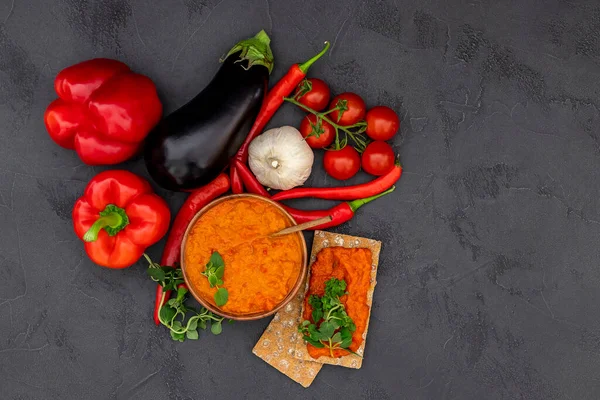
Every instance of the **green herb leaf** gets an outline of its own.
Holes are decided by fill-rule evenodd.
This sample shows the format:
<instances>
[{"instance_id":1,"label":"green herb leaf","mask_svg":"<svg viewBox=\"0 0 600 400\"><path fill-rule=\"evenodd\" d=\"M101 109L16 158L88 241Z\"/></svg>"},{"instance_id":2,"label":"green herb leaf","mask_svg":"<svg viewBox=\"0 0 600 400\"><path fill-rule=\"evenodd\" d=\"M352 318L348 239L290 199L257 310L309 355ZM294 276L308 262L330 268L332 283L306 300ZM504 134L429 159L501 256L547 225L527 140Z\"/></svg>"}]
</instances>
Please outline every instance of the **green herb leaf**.
<instances>
[{"instance_id":1,"label":"green herb leaf","mask_svg":"<svg viewBox=\"0 0 600 400\"><path fill-rule=\"evenodd\" d=\"M210 328L216 334L221 333L222 328L221 325L222 318L215 322L214 321L217 317L206 309L201 307L197 310L193 307L186 304L186 296L189 291L185 288L178 288L184 281L181 270L173 267L163 266L153 262L145 253L144 256L149 264L149 269L148 274L152 277L162 277L160 272L157 273L153 271L161 271L164 275L164 279L159 282L163 292L171 290L176 292L176 298L167 299L166 304L160 310L159 315L159 319L162 325L166 326L170 331L171 338L176 341L183 342L187 339L195 340L199 337L197 328L206 329L209 322L214 322Z\"/></svg>"},{"instance_id":2,"label":"green herb leaf","mask_svg":"<svg viewBox=\"0 0 600 400\"><path fill-rule=\"evenodd\" d=\"M224 284L224 281L222 279L218 279L217 282L217 286L220 286Z\"/></svg>"},{"instance_id":3,"label":"green herb leaf","mask_svg":"<svg viewBox=\"0 0 600 400\"><path fill-rule=\"evenodd\" d=\"M342 341L342 337L340 332L336 332L331 338L331 341L334 342L340 342Z\"/></svg>"},{"instance_id":4,"label":"green herb leaf","mask_svg":"<svg viewBox=\"0 0 600 400\"><path fill-rule=\"evenodd\" d=\"M309 306L310 304L312 308L322 308L322 302L320 297L314 294L311 294L309 298Z\"/></svg>"},{"instance_id":5,"label":"green herb leaf","mask_svg":"<svg viewBox=\"0 0 600 400\"><path fill-rule=\"evenodd\" d=\"M180 321L178 320L174 320L172 324L172 328L176 330L180 330L182 329L182 325Z\"/></svg>"},{"instance_id":6,"label":"green herb leaf","mask_svg":"<svg viewBox=\"0 0 600 400\"><path fill-rule=\"evenodd\" d=\"M227 289L223 288L219 288L216 293L215 292L214 298L216 305L220 307L226 304L228 300L228 293Z\"/></svg>"},{"instance_id":7,"label":"green herb leaf","mask_svg":"<svg viewBox=\"0 0 600 400\"><path fill-rule=\"evenodd\" d=\"M170 332L172 339L177 341L182 342L185 340L185 334L181 333L176 333L175 331L171 330Z\"/></svg>"},{"instance_id":8,"label":"green herb leaf","mask_svg":"<svg viewBox=\"0 0 600 400\"><path fill-rule=\"evenodd\" d=\"M322 319L324 314L322 309L318 309L314 308L312 312L312 320L316 323L317 323Z\"/></svg>"},{"instance_id":9,"label":"green herb leaf","mask_svg":"<svg viewBox=\"0 0 600 400\"><path fill-rule=\"evenodd\" d=\"M160 320L167 322L170 322L176 314L176 309L173 308L168 305L163 305L160 310L159 314Z\"/></svg>"},{"instance_id":10,"label":"green herb leaf","mask_svg":"<svg viewBox=\"0 0 600 400\"><path fill-rule=\"evenodd\" d=\"M213 268L213 269L217 269L220 267L225 265L223 259L220 254L216 251L212 253L209 263L211 263Z\"/></svg>"},{"instance_id":11,"label":"green herb leaf","mask_svg":"<svg viewBox=\"0 0 600 400\"><path fill-rule=\"evenodd\" d=\"M356 326L350 318L350 321L350 322L345 325L348 327L348 328L350 332L354 332L356 330ZM347 317L349 318L351 317Z\"/></svg>"},{"instance_id":12,"label":"green herb leaf","mask_svg":"<svg viewBox=\"0 0 600 400\"><path fill-rule=\"evenodd\" d=\"M224 274L224 265L220 265L215 271L215 274L218 279L222 279Z\"/></svg>"},{"instance_id":13,"label":"green herb leaf","mask_svg":"<svg viewBox=\"0 0 600 400\"><path fill-rule=\"evenodd\" d=\"M313 310L312 313L312 318L314 323L318 323L323 317L323 304L320 297L314 294L309 297L309 303Z\"/></svg>"},{"instance_id":14,"label":"green herb leaf","mask_svg":"<svg viewBox=\"0 0 600 400\"><path fill-rule=\"evenodd\" d=\"M335 319L331 319L330 318L329 323L331 323L334 329L338 329L340 326L339 320Z\"/></svg>"},{"instance_id":15,"label":"green herb leaf","mask_svg":"<svg viewBox=\"0 0 600 400\"><path fill-rule=\"evenodd\" d=\"M211 332L215 335L219 335L222 331L222 325L221 321L215 321L211 323Z\"/></svg>"},{"instance_id":16,"label":"green herb leaf","mask_svg":"<svg viewBox=\"0 0 600 400\"><path fill-rule=\"evenodd\" d=\"M165 279L165 274L163 270L158 268L148 268L147 272L153 280L158 281L164 281Z\"/></svg>"},{"instance_id":17,"label":"green herb leaf","mask_svg":"<svg viewBox=\"0 0 600 400\"><path fill-rule=\"evenodd\" d=\"M335 330L335 327L330 323L332 322L325 321L319 326L319 331L322 336L322 340L325 340L331 338Z\"/></svg>"},{"instance_id":18,"label":"green herb leaf","mask_svg":"<svg viewBox=\"0 0 600 400\"><path fill-rule=\"evenodd\" d=\"M187 340L188 339L193 340L197 340L199 336L197 330L191 330L187 329L189 330L186 333Z\"/></svg>"},{"instance_id":19,"label":"green herb leaf","mask_svg":"<svg viewBox=\"0 0 600 400\"><path fill-rule=\"evenodd\" d=\"M183 300L183 299L185 295L188 291L188 289L184 287L179 287L177 290L177 295L176 299L179 301Z\"/></svg>"},{"instance_id":20,"label":"green herb leaf","mask_svg":"<svg viewBox=\"0 0 600 400\"><path fill-rule=\"evenodd\" d=\"M210 285L211 289L212 288L216 286L218 281L217 277L213 274L209 274L211 275L208 275L208 281Z\"/></svg>"},{"instance_id":21,"label":"green herb leaf","mask_svg":"<svg viewBox=\"0 0 600 400\"><path fill-rule=\"evenodd\" d=\"M312 345L317 348L322 348L325 346L320 342L318 341L313 339L310 337L305 335L303 338L304 340Z\"/></svg>"},{"instance_id":22,"label":"green herb leaf","mask_svg":"<svg viewBox=\"0 0 600 400\"><path fill-rule=\"evenodd\" d=\"M307 320L298 325L298 331L302 334L305 341L313 346L321 348L325 347L329 349L332 358L334 355L334 350L344 348L348 348L352 343L352 332L357 328L353 321L348 315L340 298L347 294L346 289L346 281L335 278L330 278L325 285L325 294L320 297L316 295L310 295L308 302L313 309L311 314L314 324Z\"/></svg>"},{"instance_id":23,"label":"green herb leaf","mask_svg":"<svg viewBox=\"0 0 600 400\"><path fill-rule=\"evenodd\" d=\"M345 348L349 347L352 343L352 334L348 328L342 328L339 333L341 334L341 342L340 347Z\"/></svg>"},{"instance_id":24,"label":"green herb leaf","mask_svg":"<svg viewBox=\"0 0 600 400\"><path fill-rule=\"evenodd\" d=\"M332 298L344 296L347 284L344 280L340 280L336 278L331 278L326 282L325 287L325 296Z\"/></svg>"},{"instance_id":25,"label":"green herb leaf","mask_svg":"<svg viewBox=\"0 0 600 400\"><path fill-rule=\"evenodd\" d=\"M170 266L161 266L160 269L166 274L172 274L177 273L177 269L174 268Z\"/></svg>"},{"instance_id":26,"label":"green herb leaf","mask_svg":"<svg viewBox=\"0 0 600 400\"><path fill-rule=\"evenodd\" d=\"M321 335L316 325L314 324L309 324L307 330L308 331L310 336L317 340L321 337Z\"/></svg>"}]
</instances>

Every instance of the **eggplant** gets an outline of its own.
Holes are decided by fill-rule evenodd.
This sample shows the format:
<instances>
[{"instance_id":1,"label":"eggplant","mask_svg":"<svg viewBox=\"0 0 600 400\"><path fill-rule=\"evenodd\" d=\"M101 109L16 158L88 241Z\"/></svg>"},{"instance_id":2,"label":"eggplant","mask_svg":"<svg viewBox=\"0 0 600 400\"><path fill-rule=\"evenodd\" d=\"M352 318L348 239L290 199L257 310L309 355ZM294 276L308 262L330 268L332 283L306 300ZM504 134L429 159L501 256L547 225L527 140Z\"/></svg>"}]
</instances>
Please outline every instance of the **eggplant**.
<instances>
[{"instance_id":1,"label":"eggplant","mask_svg":"<svg viewBox=\"0 0 600 400\"><path fill-rule=\"evenodd\" d=\"M150 132L145 142L144 153L145 164L150 175L157 184L166 189L184 191L197 188L210 182L229 165L230 161L244 141L259 111L268 86L268 79L273 66L273 59L268 35L262 31L252 38L244 40L235 45L222 60L222 65L210 83L189 102L166 117Z\"/></svg>"}]
</instances>

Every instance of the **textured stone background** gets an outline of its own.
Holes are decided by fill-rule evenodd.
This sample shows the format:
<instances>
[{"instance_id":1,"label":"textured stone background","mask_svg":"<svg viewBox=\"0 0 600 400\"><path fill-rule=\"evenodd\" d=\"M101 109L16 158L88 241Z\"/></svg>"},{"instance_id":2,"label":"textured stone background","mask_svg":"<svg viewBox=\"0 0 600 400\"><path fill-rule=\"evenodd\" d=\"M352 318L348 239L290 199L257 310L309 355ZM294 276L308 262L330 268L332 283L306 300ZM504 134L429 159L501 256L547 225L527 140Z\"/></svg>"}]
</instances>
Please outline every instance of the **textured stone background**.
<instances>
[{"instance_id":1,"label":"textured stone background","mask_svg":"<svg viewBox=\"0 0 600 400\"><path fill-rule=\"evenodd\" d=\"M600 236L600 114L600 6L594 0L582 1L336 1L66 0L2 0L0 7L0 269L0 384L2 399L265 399L269 398L468 399L595 399L600 394L600 262L598 243ZM304 390L249 352L269 321L228 325L220 338L205 334L198 342L173 343L165 330L150 323L154 289L141 264L121 272L94 267L71 230L70 210L88 180L101 169L83 166L75 155L52 144L45 131L41 114L55 96L51 80L62 67L97 56L115 57L155 79L168 112L179 107L205 86L218 67L217 59L235 42L263 28L272 34L276 65L273 82L293 63L307 59L329 38L334 50L310 72L330 82L334 91L353 90L363 95L369 105L390 104L402 117L401 134L393 141L406 169L396 192L361 210L354 220L335 231L381 239L384 243L365 362L360 372L326 366L310 389ZM299 124L301 114L287 105L270 125ZM334 185L318 167L309 184ZM161 191L176 211L184 196ZM135 159L123 166L145 176L143 162ZM158 258L162 243L149 251Z\"/></svg>"}]
</instances>

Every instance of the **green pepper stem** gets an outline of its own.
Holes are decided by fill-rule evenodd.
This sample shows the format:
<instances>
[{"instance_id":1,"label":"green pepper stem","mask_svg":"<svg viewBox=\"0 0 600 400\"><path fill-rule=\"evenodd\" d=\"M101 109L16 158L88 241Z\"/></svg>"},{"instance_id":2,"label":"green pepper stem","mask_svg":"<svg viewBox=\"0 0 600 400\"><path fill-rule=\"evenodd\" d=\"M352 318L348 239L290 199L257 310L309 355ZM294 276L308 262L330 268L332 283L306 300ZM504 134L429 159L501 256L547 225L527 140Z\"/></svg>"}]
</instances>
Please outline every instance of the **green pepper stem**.
<instances>
[{"instance_id":1,"label":"green pepper stem","mask_svg":"<svg viewBox=\"0 0 600 400\"><path fill-rule=\"evenodd\" d=\"M305 74L306 74L309 68L319 59L326 53L330 46L330 43L327 41L324 42L325 47L317 54L313 57L307 61L303 63L298 65L300 70Z\"/></svg>"},{"instance_id":2,"label":"green pepper stem","mask_svg":"<svg viewBox=\"0 0 600 400\"><path fill-rule=\"evenodd\" d=\"M392 187L385 191L379 194L369 197L348 202L348 204L353 212L355 212L362 206L372 201L392 192L395 190L395 186L392 186Z\"/></svg>"},{"instance_id":3,"label":"green pepper stem","mask_svg":"<svg viewBox=\"0 0 600 400\"><path fill-rule=\"evenodd\" d=\"M84 234L83 239L86 242L92 242L97 240L100 230L105 229L109 236L114 236L129 224L129 220L125 212L125 210L119 207L109 204L104 210L99 213L100 217L92 225L88 231Z\"/></svg>"}]
</instances>

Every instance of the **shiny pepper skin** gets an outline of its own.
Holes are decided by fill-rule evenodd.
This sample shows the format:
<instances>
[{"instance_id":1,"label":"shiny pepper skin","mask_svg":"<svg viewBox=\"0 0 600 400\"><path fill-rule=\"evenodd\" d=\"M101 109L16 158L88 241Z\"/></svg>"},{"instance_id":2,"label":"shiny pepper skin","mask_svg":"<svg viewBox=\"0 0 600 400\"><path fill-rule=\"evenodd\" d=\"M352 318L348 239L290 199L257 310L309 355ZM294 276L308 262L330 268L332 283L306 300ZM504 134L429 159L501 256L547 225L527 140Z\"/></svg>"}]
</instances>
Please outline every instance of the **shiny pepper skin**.
<instances>
[{"instance_id":1,"label":"shiny pepper skin","mask_svg":"<svg viewBox=\"0 0 600 400\"><path fill-rule=\"evenodd\" d=\"M149 132L159 121L162 115L162 105L158 97L155 85L148 77L134 73L123 63L115 60L98 58L86 61L66 68L59 72L54 83L55 90L59 97L48 106L44 116L45 125L53 141L67 149L74 149L82 161L89 165L107 165L120 163L132 157L139 149L143 140Z\"/></svg>"}]
</instances>

